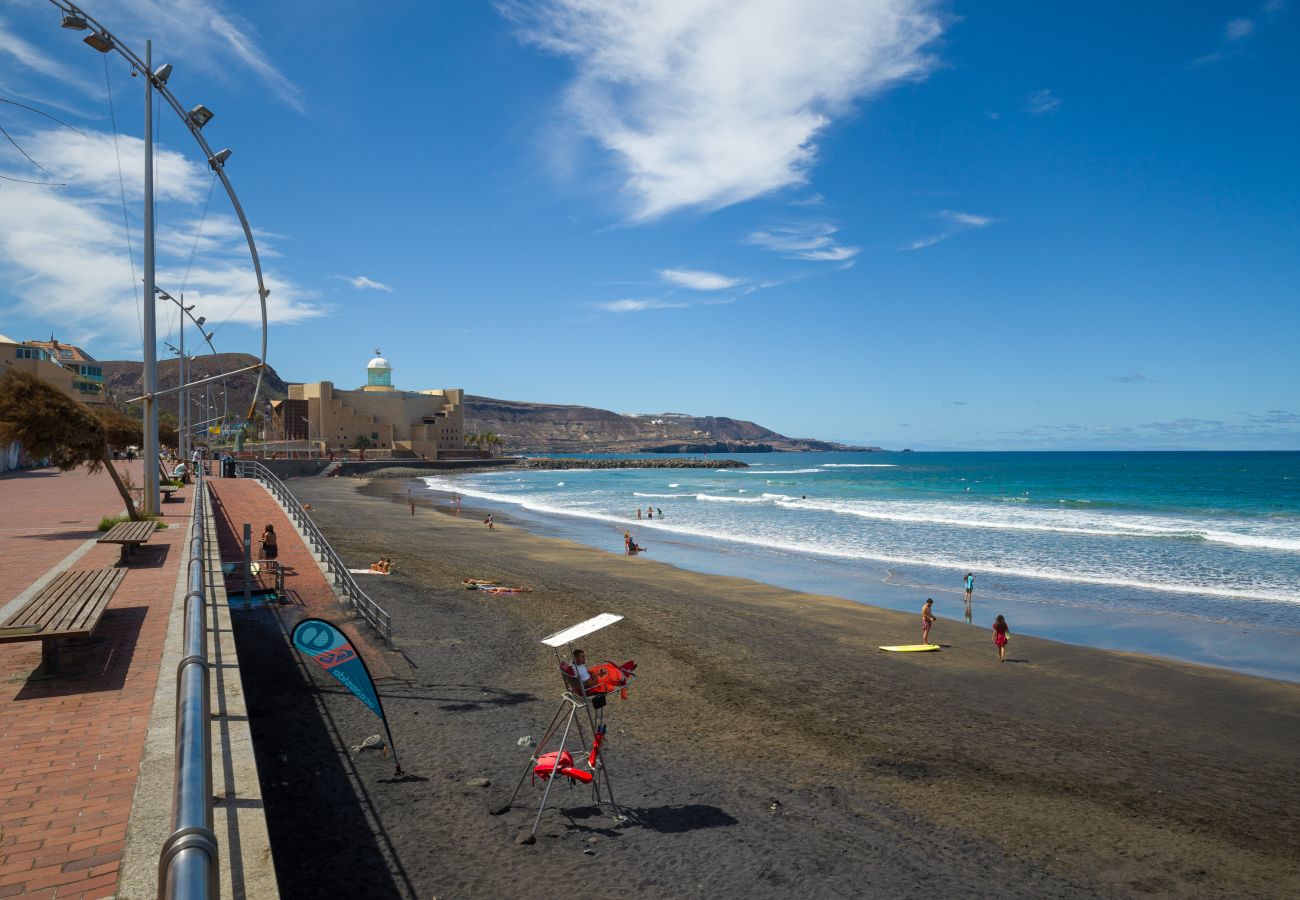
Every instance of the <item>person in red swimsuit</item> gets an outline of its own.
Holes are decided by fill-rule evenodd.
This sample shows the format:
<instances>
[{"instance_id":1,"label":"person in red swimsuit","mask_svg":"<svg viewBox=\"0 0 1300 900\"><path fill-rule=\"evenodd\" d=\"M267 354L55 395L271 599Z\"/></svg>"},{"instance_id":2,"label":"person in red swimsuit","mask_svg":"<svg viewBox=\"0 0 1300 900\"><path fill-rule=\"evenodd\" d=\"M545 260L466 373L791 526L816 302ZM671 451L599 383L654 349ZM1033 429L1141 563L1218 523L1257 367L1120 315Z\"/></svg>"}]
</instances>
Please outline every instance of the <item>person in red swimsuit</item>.
<instances>
[{"instance_id":1,"label":"person in red swimsuit","mask_svg":"<svg viewBox=\"0 0 1300 900\"><path fill-rule=\"evenodd\" d=\"M1003 615L998 615L993 626L993 641L997 647L1000 662L1006 662L1005 654L1009 633L1009 627Z\"/></svg>"}]
</instances>

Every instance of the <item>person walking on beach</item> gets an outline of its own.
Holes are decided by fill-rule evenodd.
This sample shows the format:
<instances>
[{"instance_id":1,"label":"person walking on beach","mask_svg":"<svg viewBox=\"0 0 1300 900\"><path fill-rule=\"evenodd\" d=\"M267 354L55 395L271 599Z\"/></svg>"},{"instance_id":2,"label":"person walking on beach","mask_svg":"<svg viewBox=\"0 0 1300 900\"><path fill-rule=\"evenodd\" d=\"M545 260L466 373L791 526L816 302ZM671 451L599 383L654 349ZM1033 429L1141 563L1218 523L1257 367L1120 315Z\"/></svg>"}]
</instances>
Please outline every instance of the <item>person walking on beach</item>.
<instances>
[{"instance_id":1,"label":"person walking on beach","mask_svg":"<svg viewBox=\"0 0 1300 900\"><path fill-rule=\"evenodd\" d=\"M964 580L964 584L965 592L964 596L965 610L965 620L968 624L972 622L973 613L972 598L975 578L973 574L968 572Z\"/></svg>"},{"instance_id":2,"label":"person walking on beach","mask_svg":"<svg viewBox=\"0 0 1300 900\"><path fill-rule=\"evenodd\" d=\"M267 524L259 542L261 547L260 558L270 560L275 560L278 556L278 548L277 537L272 525Z\"/></svg>"},{"instance_id":3,"label":"person walking on beach","mask_svg":"<svg viewBox=\"0 0 1300 900\"><path fill-rule=\"evenodd\" d=\"M484 522L488 527L490 531L494 530L494 523L493 516L494 515L490 514L485 518Z\"/></svg>"},{"instance_id":4,"label":"person walking on beach","mask_svg":"<svg viewBox=\"0 0 1300 900\"><path fill-rule=\"evenodd\" d=\"M648 506L646 509L647 518L653 521L654 517L654 508Z\"/></svg>"},{"instance_id":5,"label":"person walking on beach","mask_svg":"<svg viewBox=\"0 0 1300 900\"><path fill-rule=\"evenodd\" d=\"M1006 662L1005 653L1009 635L1009 627L1003 615L998 614L993 625L993 641L997 647L1000 662Z\"/></svg>"},{"instance_id":6,"label":"person walking on beach","mask_svg":"<svg viewBox=\"0 0 1300 900\"><path fill-rule=\"evenodd\" d=\"M932 609L934 600L928 597L922 609L922 643L927 645L930 644L929 635L933 624L936 618L933 614Z\"/></svg>"},{"instance_id":7,"label":"person walking on beach","mask_svg":"<svg viewBox=\"0 0 1300 900\"><path fill-rule=\"evenodd\" d=\"M659 519L662 519L664 514L661 508L656 508L657 513Z\"/></svg>"}]
</instances>

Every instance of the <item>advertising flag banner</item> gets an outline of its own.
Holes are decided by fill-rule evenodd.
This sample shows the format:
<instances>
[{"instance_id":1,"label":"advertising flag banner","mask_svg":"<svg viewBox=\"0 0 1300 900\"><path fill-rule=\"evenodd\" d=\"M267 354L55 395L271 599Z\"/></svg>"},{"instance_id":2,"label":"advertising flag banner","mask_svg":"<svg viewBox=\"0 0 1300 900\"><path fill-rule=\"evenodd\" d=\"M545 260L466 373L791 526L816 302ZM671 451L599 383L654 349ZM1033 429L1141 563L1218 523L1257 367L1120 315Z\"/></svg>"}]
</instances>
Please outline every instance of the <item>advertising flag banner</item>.
<instances>
[{"instance_id":1,"label":"advertising flag banner","mask_svg":"<svg viewBox=\"0 0 1300 900\"><path fill-rule=\"evenodd\" d=\"M316 618L306 618L296 623L291 634L291 644L311 658L327 672L345 686L382 721L388 740L388 746L393 748L394 759L397 763L397 755L383 708L367 666L351 641L332 623ZM401 774L400 763L396 773Z\"/></svg>"}]
</instances>

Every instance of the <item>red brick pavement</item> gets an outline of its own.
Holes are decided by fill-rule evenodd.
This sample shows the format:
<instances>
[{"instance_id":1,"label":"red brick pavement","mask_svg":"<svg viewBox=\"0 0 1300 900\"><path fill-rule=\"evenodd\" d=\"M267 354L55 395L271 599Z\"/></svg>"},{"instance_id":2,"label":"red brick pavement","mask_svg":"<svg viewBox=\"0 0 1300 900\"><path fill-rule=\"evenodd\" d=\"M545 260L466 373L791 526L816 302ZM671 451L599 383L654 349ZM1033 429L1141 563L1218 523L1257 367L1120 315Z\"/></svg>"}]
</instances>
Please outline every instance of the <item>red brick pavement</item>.
<instances>
[{"instance_id":1,"label":"red brick pavement","mask_svg":"<svg viewBox=\"0 0 1300 900\"><path fill-rule=\"evenodd\" d=\"M83 468L63 474L53 468L7 473L0 477L0 507L5 513L0 531L0 607L17 596L87 539L95 536L95 529L101 518L122 512L125 505L106 472L88 476ZM137 485L141 483L141 463L119 463ZM172 501L169 506L180 508L182 504Z\"/></svg>"},{"instance_id":2,"label":"red brick pavement","mask_svg":"<svg viewBox=\"0 0 1300 900\"><path fill-rule=\"evenodd\" d=\"M188 488L178 493L181 501L162 504L166 524L137 555L110 604L93 641L82 645L65 644L60 656L65 676L47 681L30 678L40 662L40 642L0 644L0 897L107 897L114 893L147 725L154 698L163 642L184 548L192 494ZM88 476L80 471L52 474L46 470L0 478L0 507L6 511L6 530L0 533L0 571L5 572L5 603L84 542L101 515L115 513L123 507L106 475ZM118 562L118 548L96 546L73 564L73 569L105 568ZM10 514L22 508L24 520ZM155 802L170 804L165 795Z\"/></svg>"},{"instance_id":3,"label":"red brick pavement","mask_svg":"<svg viewBox=\"0 0 1300 900\"><path fill-rule=\"evenodd\" d=\"M256 479L213 479L209 481L215 496L213 507L223 560L242 560L242 530L244 522L252 525L253 553L258 554L257 541L266 524L272 524L278 536L279 560L284 567L286 591L303 616L319 617L337 624L364 654L371 673L377 679L392 676L392 671L368 629L354 626L352 618L345 612L311 552L298 535L290 519L270 493ZM300 618L291 613L286 620L293 622Z\"/></svg>"}]
</instances>

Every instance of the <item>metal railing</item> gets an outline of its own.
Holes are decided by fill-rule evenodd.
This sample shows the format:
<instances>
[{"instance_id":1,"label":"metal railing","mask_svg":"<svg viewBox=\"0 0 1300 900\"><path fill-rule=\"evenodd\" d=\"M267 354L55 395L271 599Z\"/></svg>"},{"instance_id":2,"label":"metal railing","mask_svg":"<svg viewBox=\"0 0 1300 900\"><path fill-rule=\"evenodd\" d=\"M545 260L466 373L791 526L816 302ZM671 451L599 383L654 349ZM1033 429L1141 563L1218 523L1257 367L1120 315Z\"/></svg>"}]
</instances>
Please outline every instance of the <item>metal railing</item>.
<instances>
[{"instance_id":1,"label":"metal railing","mask_svg":"<svg viewBox=\"0 0 1300 900\"><path fill-rule=\"evenodd\" d=\"M271 470L256 460L237 460L235 464L237 476L261 481L282 506L307 540L312 550L321 557L327 572L342 595L358 616L391 646L392 640L391 616L360 588L344 563L297 499Z\"/></svg>"},{"instance_id":2,"label":"metal railing","mask_svg":"<svg viewBox=\"0 0 1300 900\"><path fill-rule=\"evenodd\" d=\"M207 652L205 546L207 488L201 470L195 474L190 545L183 625L184 655L177 667L176 734L171 833L162 846L159 859L158 897L203 900L219 897L218 844L213 830L209 674Z\"/></svg>"}]
</instances>

